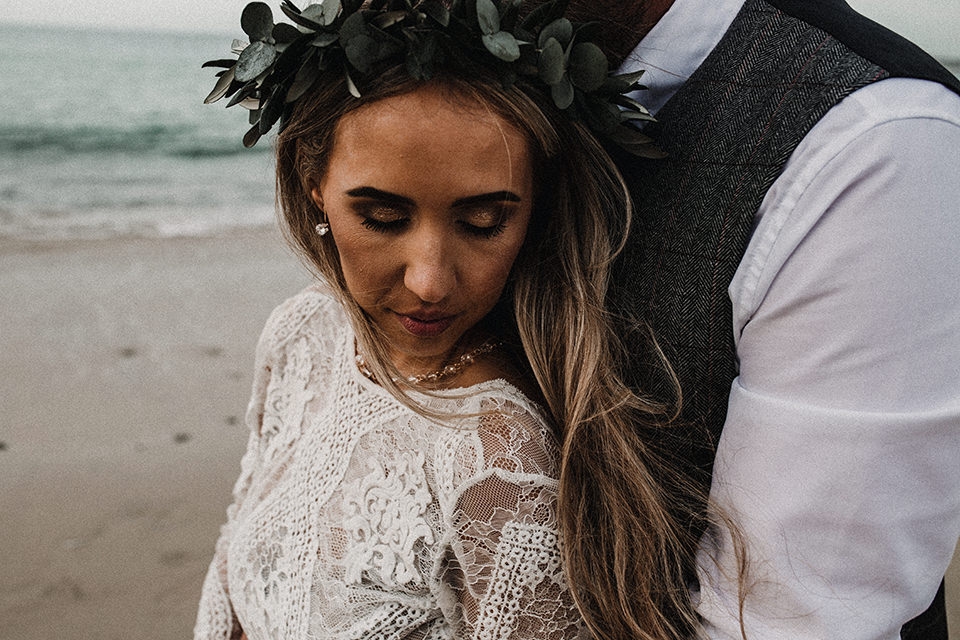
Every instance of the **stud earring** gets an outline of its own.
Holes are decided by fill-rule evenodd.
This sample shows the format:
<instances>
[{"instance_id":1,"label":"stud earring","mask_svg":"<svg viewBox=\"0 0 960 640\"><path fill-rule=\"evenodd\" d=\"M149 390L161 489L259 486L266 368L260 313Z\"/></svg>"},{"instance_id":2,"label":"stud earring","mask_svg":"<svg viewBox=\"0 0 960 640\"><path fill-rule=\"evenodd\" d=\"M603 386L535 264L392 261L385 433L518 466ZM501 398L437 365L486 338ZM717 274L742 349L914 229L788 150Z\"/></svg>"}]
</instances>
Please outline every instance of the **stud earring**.
<instances>
[{"instance_id":1,"label":"stud earring","mask_svg":"<svg viewBox=\"0 0 960 640\"><path fill-rule=\"evenodd\" d=\"M330 231L330 226L326 218L325 213L321 210L320 212L323 217L321 222L315 226L315 230L318 235L322 237L326 235Z\"/></svg>"}]
</instances>

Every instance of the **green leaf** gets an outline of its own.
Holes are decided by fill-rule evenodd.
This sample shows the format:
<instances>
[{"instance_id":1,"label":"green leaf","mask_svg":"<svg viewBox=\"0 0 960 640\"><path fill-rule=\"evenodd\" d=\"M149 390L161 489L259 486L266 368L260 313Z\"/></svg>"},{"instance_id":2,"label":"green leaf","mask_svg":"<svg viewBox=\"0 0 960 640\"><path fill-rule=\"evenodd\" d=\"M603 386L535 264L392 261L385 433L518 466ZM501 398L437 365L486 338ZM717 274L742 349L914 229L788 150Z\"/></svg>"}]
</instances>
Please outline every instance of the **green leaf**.
<instances>
[{"instance_id":1,"label":"green leaf","mask_svg":"<svg viewBox=\"0 0 960 640\"><path fill-rule=\"evenodd\" d=\"M321 32L316 34L316 37L311 41L311 45L315 47L326 47L338 41L340 37L338 33Z\"/></svg>"},{"instance_id":2,"label":"green leaf","mask_svg":"<svg viewBox=\"0 0 960 640\"><path fill-rule=\"evenodd\" d=\"M634 121L655 122L657 119L648 112L623 111L620 115L620 118L625 121Z\"/></svg>"},{"instance_id":3,"label":"green leaf","mask_svg":"<svg viewBox=\"0 0 960 640\"><path fill-rule=\"evenodd\" d=\"M669 155L659 148L650 137L631 127L625 126L621 126L609 134L609 138L623 149L636 156L654 159L661 159Z\"/></svg>"},{"instance_id":4,"label":"green leaf","mask_svg":"<svg viewBox=\"0 0 960 640\"><path fill-rule=\"evenodd\" d=\"M238 59L235 72L237 81L245 83L255 79L270 68L277 56L277 52L274 46L262 41L257 41L251 43L240 55Z\"/></svg>"},{"instance_id":5,"label":"green leaf","mask_svg":"<svg viewBox=\"0 0 960 640\"><path fill-rule=\"evenodd\" d=\"M522 27L527 30L535 30L537 26L542 26L551 21L562 16L565 10L565 3L561 3L554 1L540 3L525 16L521 24Z\"/></svg>"},{"instance_id":6,"label":"green leaf","mask_svg":"<svg viewBox=\"0 0 960 640\"><path fill-rule=\"evenodd\" d=\"M591 92L599 88L604 82L609 71L607 58L598 46L591 42L575 43L571 52L569 63L569 72L571 80L577 87L586 92Z\"/></svg>"},{"instance_id":7,"label":"green leaf","mask_svg":"<svg viewBox=\"0 0 960 640\"><path fill-rule=\"evenodd\" d=\"M404 46L402 41L388 36L387 38L375 39L377 43L377 48L375 55L374 62L379 62L398 55L404 51Z\"/></svg>"},{"instance_id":8,"label":"green leaf","mask_svg":"<svg viewBox=\"0 0 960 640\"><path fill-rule=\"evenodd\" d=\"M244 135L243 139L243 143L244 147L249 148L253 147L262 135L259 129L259 124L254 124L248 132Z\"/></svg>"},{"instance_id":9,"label":"green leaf","mask_svg":"<svg viewBox=\"0 0 960 640\"><path fill-rule=\"evenodd\" d=\"M260 115L258 119L258 123L261 134L265 134L279 119L282 114L285 107L284 100L278 94L283 92L282 87L277 87L269 99L265 102L260 110Z\"/></svg>"},{"instance_id":10,"label":"green leaf","mask_svg":"<svg viewBox=\"0 0 960 640\"><path fill-rule=\"evenodd\" d=\"M504 5L500 16L501 24L501 29L512 33L516 36L515 30L518 24L520 8L523 3L522 0L504 0Z\"/></svg>"},{"instance_id":11,"label":"green leaf","mask_svg":"<svg viewBox=\"0 0 960 640\"><path fill-rule=\"evenodd\" d=\"M436 58L437 40L435 33L428 33L422 37L413 37L407 50L406 62L408 71L413 78L418 79L429 79L433 74L433 63Z\"/></svg>"},{"instance_id":12,"label":"green leaf","mask_svg":"<svg viewBox=\"0 0 960 640\"><path fill-rule=\"evenodd\" d=\"M368 28L361 12L357 12L348 16L344 21L339 30L339 39L344 46L353 38L360 35L367 35Z\"/></svg>"},{"instance_id":13,"label":"green leaf","mask_svg":"<svg viewBox=\"0 0 960 640\"><path fill-rule=\"evenodd\" d=\"M646 71L644 69L636 72L608 76L603 84L602 89L605 93L617 93L621 94L638 88L637 83Z\"/></svg>"},{"instance_id":14,"label":"green leaf","mask_svg":"<svg viewBox=\"0 0 960 640\"><path fill-rule=\"evenodd\" d=\"M632 127L620 127L615 135L618 141L628 141L634 144L641 144L650 145L654 144L653 138Z\"/></svg>"},{"instance_id":15,"label":"green leaf","mask_svg":"<svg viewBox=\"0 0 960 640\"><path fill-rule=\"evenodd\" d=\"M389 11L378 15L371 20L371 24L376 27L382 29L386 29L395 24L404 20L409 14L407 11Z\"/></svg>"},{"instance_id":16,"label":"green leaf","mask_svg":"<svg viewBox=\"0 0 960 640\"><path fill-rule=\"evenodd\" d=\"M309 5L302 10L301 16L322 26L330 26L336 19L341 7L340 0L323 0L319 3Z\"/></svg>"},{"instance_id":17,"label":"green leaf","mask_svg":"<svg viewBox=\"0 0 960 640\"><path fill-rule=\"evenodd\" d=\"M243 85L241 89L233 96L226 106L228 108L237 104L239 104L245 101L257 92L258 88L256 82L248 82L247 84Z\"/></svg>"},{"instance_id":18,"label":"green leaf","mask_svg":"<svg viewBox=\"0 0 960 640\"><path fill-rule=\"evenodd\" d=\"M311 57L315 54L315 50L309 49L309 35L297 39L296 41L286 46L283 52L280 53L273 64L271 71L275 78L285 80L295 73L302 65L306 57Z\"/></svg>"},{"instance_id":19,"label":"green leaf","mask_svg":"<svg viewBox=\"0 0 960 640\"><path fill-rule=\"evenodd\" d=\"M287 23L278 23L274 25L271 36L277 44L285 44L293 42L303 34L295 27Z\"/></svg>"},{"instance_id":20,"label":"green leaf","mask_svg":"<svg viewBox=\"0 0 960 640\"><path fill-rule=\"evenodd\" d=\"M589 96L584 98L582 114L584 114L589 126L596 132L605 135L621 126L621 112L619 108L604 100Z\"/></svg>"},{"instance_id":21,"label":"green leaf","mask_svg":"<svg viewBox=\"0 0 960 640\"><path fill-rule=\"evenodd\" d=\"M431 18L441 26L445 27L449 26L450 12L442 3L437 0L426 0L419 5L419 10Z\"/></svg>"},{"instance_id":22,"label":"green leaf","mask_svg":"<svg viewBox=\"0 0 960 640\"><path fill-rule=\"evenodd\" d=\"M642 114L650 115L648 110L638 101L625 95L619 95L611 98L610 101L627 109L638 112Z\"/></svg>"},{"instance_id":23,"label":"green leaf","mask_svg":"<svg viewBox=\"0 0 960 640\"><path fill-rule=\"evenodd\" d=\"M204 101L205 104L210 104L219 100L226 94L231 84L235 78L235 69L230 69L219 78L214 88L206 98Z\"/></svg>"},{"instance_id":24,"label":"green leaf","mask_svg":"<svg viewBox=\"0 0 960 640\"><path fill-rule=\"evenodd\" d=\"M486 36L495 34L500 31L500 17L498 9L492 0L477 0L476 7L478 20L482 34Z\"/></svg>"},{"instance_id":25,"label":"green leaf","mask_svg":"<svg viewBox=\"0 0 960 640\"><path fill-rule=\"evenodd\" d=\"M201 68L215 67L220 68L232 68L236 63L236 59L220 59L216 60L212 60L204 62L201 66Z\"/></svg>"},{"instance_id":26,"label":"green leaf","mask_svg":"<svg viewBox=\"0 0 960 640\"><path fill-rule=\"evenodd\" d=\"M575 94L573 85L570 81L568 76L565 75L560 82L551 86L551 96L557 108L562 110L568 108L573 102Z\"/></svg>"},{"instance_id":27,"label":"green leaf","mask_svg":"<svg viewBox=\"0 0 960 640\"><path fill-rule=\"evenodd\" d=\"M551 86L560 82L565 73L565 56L563 47L555 38L549 38L543 47L538 62L538 74L541 80L546 84Z\"/></svg>"},{"instance_id":28,"label":"green leaf","mask_svg":"<svg viewBox=\"0 0 960 640\"><path fill-rule=\"evenodd\" d=\"M295 7L291 2L285 2L281 5L281 9L286 16L298 26L299 30L304 31L317 31L321 29L322 25L315 21L302 16L300 10Z\"/></svg>"},{"instance_id":29,"label":"green leaf","mask_svg":"<svg viewBox=\"0 0 960 640\"><path fill-rule=\"evenodd\" d=\"M313 84L319 76L320 71L316 64L310 64L309 61L298 70L293 82L288 89L285 98L286 103L292 102L300 98Z\"/></svg>"},{"instance_id":30,"label":"green leaf","mask_svg":"<svg viewBox=\"0 0 960 640\"><path fill-rule=\"evenodd\" d=\"M568 46L573 36L573 26L571 22L565 18L559 18L546 25L540 33L538 39L538 47L542 48L550 38L555 38L564 47Z\"/></svg>"},{"instance_id":31,"label":"green leaf","mask_svg":"<svg viewBox=\"0 0 960 640\"><path fill-rule=\"evenodd\" d=\"M356 98L360 98L361 94L360 92L348 71L344 68L345 78L349 93Z\"/></svg>"},{"instance_id":32,"label":"green leaf","mask_svg":"<svg viewBox=\"0 0 960 640\"><path fill-rule=\"evenodd\" d=\"M270 37L273 27L273 18L272 11L267 3L261 2L250 2L244 9L241 16L241 27L245 33L250 37L251 42L265 40Z\"/></svg>"},{"instance_id":33,"label":"green leaf","mask_svg":"<svg viewBox=\"0 0 960 640\"><path fill-rule=\"evenodd\" d=\"M508 32L499 31L492 34L487 34L482 36L482 41L487 50L496 57L501 60L508 62L512 62L518 59L520 55L519 42Z\"/></svg>"},{"instance_id":34,"label":"green leaf","mask_svg":"<svg viewBox=\"0 0 960 640\"><path fill-rule=\"evenodd\" d=\"M344 51L349 62L362 73L368 72L377 59L379 47L378 43L372 38L366 35L361 34L350 39L348 43L344 46Z\"/></svg>"}]
</instances>

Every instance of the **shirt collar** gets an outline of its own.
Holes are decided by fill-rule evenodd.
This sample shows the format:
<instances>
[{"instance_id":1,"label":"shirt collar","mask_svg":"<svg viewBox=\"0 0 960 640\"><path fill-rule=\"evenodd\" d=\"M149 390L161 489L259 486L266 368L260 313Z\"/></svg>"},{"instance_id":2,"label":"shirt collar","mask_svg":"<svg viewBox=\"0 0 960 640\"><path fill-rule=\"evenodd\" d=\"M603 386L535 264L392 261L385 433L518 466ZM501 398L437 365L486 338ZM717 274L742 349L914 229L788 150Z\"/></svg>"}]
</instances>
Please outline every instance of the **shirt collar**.
<instances>
[{"instance_id":1,"label":"shirt collar","mask_svg":"<svg viewBox=\"0 0 960 640\"><path fill-rule=\"evenodd\" d=\"M622 73L646 69L641 81L649 90L636 92L633 96L654 114L674 95L717 45L744 4L745 0L675 0L674 4L628 56L619 70Z\"/></svg>"}]
</instances>

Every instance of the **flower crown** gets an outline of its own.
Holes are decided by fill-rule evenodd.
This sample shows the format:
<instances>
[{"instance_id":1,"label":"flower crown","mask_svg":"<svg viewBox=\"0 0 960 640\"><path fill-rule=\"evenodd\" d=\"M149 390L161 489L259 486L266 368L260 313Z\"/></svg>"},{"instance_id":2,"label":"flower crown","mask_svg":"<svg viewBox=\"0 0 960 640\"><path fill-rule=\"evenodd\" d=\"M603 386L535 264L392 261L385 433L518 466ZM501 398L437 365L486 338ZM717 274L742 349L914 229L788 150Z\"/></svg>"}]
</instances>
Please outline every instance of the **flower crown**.
<instances>
[{"instance_id":1,"label":"flower crown","mask_svg":"<svg viewBox=\"0 0 960 640\"><path fill-rule=\"evenodd\" d=\"M211 60L201 66L222 68L214 88L204 101L209 104L229 96L228 107L238 104L249 108L252 127L242 140L250 148L279 121L281 131L294 103L324 74L343 73L350 93L360 98L357 79L374 72L382 62L403 62L411 78L428 80L444 60L456 59L491 69L507 88L521 78L544 86L557 108L633 154L646 157L663 156L650 139L628 123L654 119L640 103L625 94L644 87L637 83L643 72L616 75L611 72L607 58L596 42L598 36L596 23L574 24L563 16L568 0L546 1L521 19L519 12L520 0L453 0L449 8L439 0L371 0L366 7L363 0L323 0L299 10L290 0L282 0L281 10L294 24L274 23L271 7L262 2L250 2L241 13L241 28L249 37L249 44L234 39L233 50L238 59Z\"/></svg>"}]
</instances>

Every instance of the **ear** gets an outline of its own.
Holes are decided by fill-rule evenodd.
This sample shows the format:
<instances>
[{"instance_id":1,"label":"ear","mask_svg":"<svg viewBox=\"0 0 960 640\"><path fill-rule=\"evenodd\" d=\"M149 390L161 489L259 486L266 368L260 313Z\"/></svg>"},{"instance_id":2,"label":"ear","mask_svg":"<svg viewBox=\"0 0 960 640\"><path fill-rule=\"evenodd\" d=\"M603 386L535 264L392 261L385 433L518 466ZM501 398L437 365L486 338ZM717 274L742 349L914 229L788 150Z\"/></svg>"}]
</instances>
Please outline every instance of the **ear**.
<instances>
[{"instance_id":1,"label":"ear","mask_svg":"<svg viewBox=\"0 0 960 640\"><path fill-rule=\"evenodd\" d=\"M312 200L321 212L324 209L322 196L319 187L314 187L310 192L310 196Z\"/></svg>"}]
</instances>

